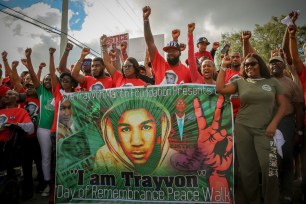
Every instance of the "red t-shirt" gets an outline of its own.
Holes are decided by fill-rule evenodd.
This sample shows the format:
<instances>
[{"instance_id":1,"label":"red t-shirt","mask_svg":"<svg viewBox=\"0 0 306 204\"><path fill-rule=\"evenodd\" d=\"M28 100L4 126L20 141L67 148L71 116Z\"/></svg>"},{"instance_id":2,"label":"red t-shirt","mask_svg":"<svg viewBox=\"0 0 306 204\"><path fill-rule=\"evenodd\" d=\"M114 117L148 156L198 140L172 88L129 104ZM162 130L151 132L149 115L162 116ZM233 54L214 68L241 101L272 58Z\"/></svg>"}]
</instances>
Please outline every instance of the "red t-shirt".
<instances>
[{"instance_id":1,"label":"red t-shirt","mask_svg":"<svg viewBox=\"0 0 306 204\"><path fill-rule=\"evenodd\" d=\"M159 54L158 50L156 50L155 56L152 63L152 67L155 75L155 84L175 84L190 83L191 81L189 68L182 64L180 64L176 66L170 66L163 57Z\"/></svg>"},{"instance_id":2,"label":"red t-shirt","mask_svg":"<svg viewBox=\"0 0 306 204\"><path fill-rule=\"evenodd\" d=\"M214 61L210 53L211 52L205 51L204 53L200 53L198 52L194 53L195 57L198 59L199 59L204 56L209 58L210 60Z\"/></svg>"},{"instance_id":3,"label":"red t-shirt","mask_svg":"<svg viewBox=\"0 0 306 204\"><path fill-rule=\"evenodd\" d=\"M233 81L238 79L240 75L240 71L238 70L234 70L229 68L229 69L226 70L225 77L225 83L229 83ZM231 100L233 107L233 109L234 119L237 115L238 111L240 107L240 99L238 95L238 93L231 95Z\"/></svg>"},{"instance_id":4,"label":"red t-shirt","mask_svg":"<svg viewBox=\"0 0 306 204\"><path fill-rule=\"evenodd\" d=\"M91 76L85 76L85 82L82 84L80 84L82 88L84 88L88 91L93 91L106 89L114 87L112 86L113 82L112 78L107 76L103 78L97 79Z\"/></svg>"},{"instance_id":5,"label":"red t-shirt","mask_svg":"<svg viewBox=\"0 0 306 204\"><path fill-rule=\"evenodd\" d=\"M5 96L7 91L11 89L10 88L4 85L1 85L0 88L0 97L4 97Z\"/></svg>"},{"instance_id":6,"label":"red t-shirt","mask_svg":"<svg viewBox=\"0 0 306 204\"><path fill-rule=\"evenodd\" d=\"M58 83L54 91L53 89L52 91L54 98L54 116L53 123L51 128L51 132L56 132L57 123L58 113L59 104L63 97L60 91L61 87L59 83Z\"/></svg>"},{"instance_id":7,"label":"red t-shirt","mask_svg":"<svg viewBox=\"0 0 306 204\"><path fill-rule=\"evenodd\" d=\"M138 78L125 78L122 73L118 72L120 71L115 71L115 73L113 77L113 87L130 86L143 86L147 83L142 80Z\"/></svg>"},{"instance_id":8,"label":"red t-shirt","mask_svg":"<svg viewBox=\"0 0 306 204\"><path fill-rule=\"evenodd\" d=\"M30 117L28 113L25 109L21 108L6 108L8 109L4 109L0 110L0 126L4 123L10 124L23 123L28 123L32 122ZM4 128L1 132L0 130L0 141L2 142L6 141L7 136L8 136L10 131L8 128Z\"/></svg>"}]
</instances>

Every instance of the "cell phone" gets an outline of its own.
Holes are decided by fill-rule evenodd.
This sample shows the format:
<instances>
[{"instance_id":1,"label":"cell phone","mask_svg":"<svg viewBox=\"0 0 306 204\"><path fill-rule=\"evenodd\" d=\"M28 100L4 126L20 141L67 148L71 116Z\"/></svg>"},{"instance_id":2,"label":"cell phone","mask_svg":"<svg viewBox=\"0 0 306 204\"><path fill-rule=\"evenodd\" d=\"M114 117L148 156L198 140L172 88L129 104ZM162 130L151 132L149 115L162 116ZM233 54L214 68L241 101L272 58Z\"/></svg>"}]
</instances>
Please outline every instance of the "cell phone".
<instances>
[{"instance_id":1,"label":"cell phone","mask_svg":"<svg viewBox=\"0 0 306 204\"><path fill-rule=\"evenodd\" d=\"M222 49L221 52L223 54L224 54L229 50L230 46L229 42L228 44L227 42Z\"/></svg>"}]
</instances>

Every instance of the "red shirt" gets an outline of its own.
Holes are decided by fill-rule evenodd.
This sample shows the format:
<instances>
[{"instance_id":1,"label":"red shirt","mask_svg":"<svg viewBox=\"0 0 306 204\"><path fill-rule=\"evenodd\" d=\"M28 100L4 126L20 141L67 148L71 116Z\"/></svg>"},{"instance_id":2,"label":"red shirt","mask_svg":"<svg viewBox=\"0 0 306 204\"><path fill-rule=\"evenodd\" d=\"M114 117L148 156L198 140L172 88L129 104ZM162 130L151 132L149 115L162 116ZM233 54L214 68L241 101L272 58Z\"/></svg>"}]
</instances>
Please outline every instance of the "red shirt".
<instances>
[{"instance_id":1,"label":"red shirt","mask_svg":"<svg viewBox=\"0 0 306 204\"><path fill-rule=\"evenodd\" d=\"M51 128L51 132L56 132L57 123L58 113L59 104L63 97L60 91L61 87L59 83L58 83L54 91L53 89L52 91L54 98L54 114L53 123Z\"/></svg>"},{"instance_id":2,"label":"red shirt","mask_svg":"<svg viewBox=\"0 0 306 204\"><path fill-rule=\"evenodd\" d=\"M182 64L176 65L178 66L170 66L163 57L159 54L158 50L156 50L155 56L152 65L155 76L155 84L175 84L190 83L191 81L189 68Z\"/></svg>"},{"instance_id":3,"label":"red shirt","mask_svg":"<svg viewBox=\"0 0 306 204\"><path fill-rule=\"evenodd\" d=\"M85 82L82 84L81 85L82 88L84 88L89 91L101 90L105 89L112 88L113 81L111 77L106 77L108 76L98 79L97 79L91 76L85 76Z\"/></svg>"},{"instance_id":4,"label":"red shirt","mask_svg":"<svg viewBox=\"0 0 306 204\"><path fill-rule=\"evenodd\" d=\"M194 53L195 57L198 59L199 59L204 56L209 58L210 60L214 61L210 53L211 52L205 51L203 52L205 53L200 53L198 52Z\"/></svg>"},{"instance_id":5,"label":"red shirt","mask_svg":"<svg viewBox=\"0 0 306 204\"><path fill-rule=\"evenodd\" d=\"M240 71L238 70L234 70L230 68L226 70L225 77L225 83L230 83L230 82L238 79L240 75ZM233 107L233 109L234 119L237 115L238 111L240 107L240 100L238 94L238 93L231 95L231 100Z\"/></svg>"},{"instance_id":6,"label":"red shirt","mask_svg":"<svg viewBox=\"0 0 306 204\"><path fill-rule=\"evenodd\" d=\"M120 71L115 71L115 73L113 77L113 85L114 87L129 86L143 86L147 83L138 78L125 78L122 73L118 72Z\"/></svg>"},{"instance_id":7,"label":"red shirt","mask_svg":"<svg viewBox=\"0 0 306 204\"><path fill-rule=\"evenodd\" d=\"M10 88L4 85L1 85L0 88L0 97L4 97L5 96L7 91L11 89Z\"/></svg>"},{"instance_id":8,"label":"red shirt","mask_svg":"<svg viewBox=\"0 0 306 204\"><path fill-rule=\"evenodd\" d=\"M30 117L28 113L25 109L21 108L6 108L8 109L4 109L0 110L0 125L2 125L4 123L10 124L23 123L30 123L32 122ZM2 142L6 141L7 136L8 136L10 131L8 128L4 128L1 132L0 130L0 141Z\"/></svg>"}]
</instances>

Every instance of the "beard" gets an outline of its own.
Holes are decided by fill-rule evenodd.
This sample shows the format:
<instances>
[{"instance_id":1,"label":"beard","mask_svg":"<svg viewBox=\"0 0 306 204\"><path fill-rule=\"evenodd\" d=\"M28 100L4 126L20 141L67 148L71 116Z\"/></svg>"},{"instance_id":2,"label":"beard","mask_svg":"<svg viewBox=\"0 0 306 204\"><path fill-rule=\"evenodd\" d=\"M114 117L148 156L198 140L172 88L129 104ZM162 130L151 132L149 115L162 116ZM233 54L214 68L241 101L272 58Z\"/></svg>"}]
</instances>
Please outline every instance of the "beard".
<instances>
[{"instance_id":1,"label":"beard","mask_svg":"<svg viewBox=\"0 0 306 204\"><path fill-rule=\"evenodd\" d=\"M104 70L100 70L98 74L92 77L98 78L102 77L104 74Z\"/></svg>"},{"instance_id":2,"label":"beard","mask_svg":"<svg viewBox=\"0 0 306 204\"><path fill-rule=\"evenodd\" d=\"M177 65L180 59L179 56L176 56L176 57L169 59L171 58L167 58L167 63L168 61L169 65L173 66Z\"/></svg>"}]
</instances>

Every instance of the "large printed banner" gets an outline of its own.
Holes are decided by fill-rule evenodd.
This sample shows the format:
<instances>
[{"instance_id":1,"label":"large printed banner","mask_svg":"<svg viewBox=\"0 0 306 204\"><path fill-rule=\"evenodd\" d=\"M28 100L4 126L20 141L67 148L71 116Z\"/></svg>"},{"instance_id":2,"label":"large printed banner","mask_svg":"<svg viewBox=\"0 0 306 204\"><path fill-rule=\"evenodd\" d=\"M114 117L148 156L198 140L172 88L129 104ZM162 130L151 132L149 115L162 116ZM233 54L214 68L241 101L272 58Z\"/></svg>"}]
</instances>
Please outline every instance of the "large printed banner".
<instances>
[{"instance_id":1,"label":"large printed banner","mask_svg":"<svg viewBox=\"0 0 306 204\"><path fill-rule=\"evenodd\" d=\"M65 96L60 106L57 139L56 189L55 193L56 203L77 203L112 202L133 203L138 202L213 203L230 203L233 199L233 164L232 113L229 99L215 93L215 87L207 85L177 85L173 86L155 86L144 88L129 88L111 89L93 92L83 92Z\"/></svg>"}]
</instances>

